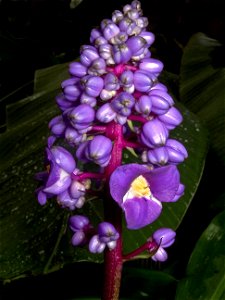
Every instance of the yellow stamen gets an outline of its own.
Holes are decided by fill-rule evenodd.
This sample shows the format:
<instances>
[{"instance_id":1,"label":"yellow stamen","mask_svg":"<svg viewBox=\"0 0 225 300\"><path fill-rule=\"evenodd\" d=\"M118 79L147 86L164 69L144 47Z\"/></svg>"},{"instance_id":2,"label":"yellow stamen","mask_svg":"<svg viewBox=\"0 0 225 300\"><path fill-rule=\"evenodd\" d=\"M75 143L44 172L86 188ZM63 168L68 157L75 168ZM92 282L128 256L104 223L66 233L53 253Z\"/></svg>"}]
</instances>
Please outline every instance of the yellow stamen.
<instances>
[{"instance_id":1,"label":"yellow stamen","mask_svg":"<svg viewBox=\"0 0 225 300\"><path fill-rule=\"evenodd\" d=\"M151 192L147 182L145 178L141 175L135 179L131 184L130 192L136 197L149 197L151 196Z\"/></svg>"}]
</instances>

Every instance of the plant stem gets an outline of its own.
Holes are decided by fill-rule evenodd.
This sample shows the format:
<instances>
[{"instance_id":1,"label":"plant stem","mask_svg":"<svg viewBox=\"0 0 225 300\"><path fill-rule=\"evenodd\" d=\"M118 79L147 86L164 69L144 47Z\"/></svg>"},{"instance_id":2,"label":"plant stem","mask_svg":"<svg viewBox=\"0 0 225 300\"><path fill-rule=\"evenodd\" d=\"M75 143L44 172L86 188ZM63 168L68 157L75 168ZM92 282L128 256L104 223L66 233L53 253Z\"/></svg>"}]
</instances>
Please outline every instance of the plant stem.
<instances>
[{"instance_id":1,"label":"plant stem","mask_svg":"<svg viewBox=\"0 0 225 300\"><path fill-rule=\"evenodd\" d=\"M106 132L106 136L111 139L114 143L110 163L106 168L104 173L106 181L106 188L107 186L106 194L107 196L104 203L105 216L106 220L113 224L120 236L117 242L116 248L112 250L106 249L104 255L104 275L103 300L118 300L119 296L121 280L123 262L122 253L122 217L121 210L116 203L111 197L109 190L109 180L111 175L116 168L121 165L122 161L123 138L122 131L122 126L114 122L113 122L108 125Z\"/></svg>"}]
</instances>

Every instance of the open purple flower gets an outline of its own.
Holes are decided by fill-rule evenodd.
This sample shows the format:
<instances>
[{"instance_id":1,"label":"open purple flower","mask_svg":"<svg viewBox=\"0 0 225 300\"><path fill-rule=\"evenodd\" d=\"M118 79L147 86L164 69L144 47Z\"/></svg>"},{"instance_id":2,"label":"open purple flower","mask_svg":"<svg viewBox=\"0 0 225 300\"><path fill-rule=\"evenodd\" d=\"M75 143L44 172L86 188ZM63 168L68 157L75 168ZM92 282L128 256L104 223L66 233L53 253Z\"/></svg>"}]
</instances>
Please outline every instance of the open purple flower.
<instances>
[{"instance_id":1,"label":"open purple flower","mask_svg":"<svg viewBox=\"0 0 225 300\"><path fill-rule=\"evenodd\" d=\"M161 202L172 202L180 185L180 176L176 166L172 165L151 170L146 165L132 164L128 164L118 167L112 174L110 180L110 192L112 197L124 211L128 229L138 229L150 224L158 218L161 212L162 208Z\"/></svg>"}]
</instances>

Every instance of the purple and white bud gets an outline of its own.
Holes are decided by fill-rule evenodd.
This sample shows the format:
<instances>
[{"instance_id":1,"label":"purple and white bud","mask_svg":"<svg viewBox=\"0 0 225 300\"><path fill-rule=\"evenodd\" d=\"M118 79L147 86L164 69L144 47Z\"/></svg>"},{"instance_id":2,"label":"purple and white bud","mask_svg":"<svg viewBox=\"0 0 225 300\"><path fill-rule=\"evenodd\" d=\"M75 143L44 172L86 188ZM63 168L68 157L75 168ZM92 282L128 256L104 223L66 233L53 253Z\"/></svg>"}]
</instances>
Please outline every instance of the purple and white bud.
<instances>
[{"instance_id":1,"label":"purple and white bud","mask_svg":"<svg viewBox=\"0 0 225 300\"><path fill-rule=\"evenodd\" d=\"M60 94L56 96L56 102L61 111L64 111L68 109L69 108L71 108L74 104L74 103L70 101L65 98L64 94Z\"/></svg>"},{"instance_id":2,"label":"purple and white bud","mask_svg":"<svg viewBox=\"0 0 225 300\"><path fill-rule=\"evenodd\" d=\"M61 87L63 89L68 86L73 86L78 84L76 83L79 83L80 78L76 77L72 77L68 79L67 79L63 81L62 80Z\"/></svg>"},{"instance_id":3,"label":"purple and white bud","mask_svg":"<svg viewBox=\"0 0 225 300\"><path fill-rule=\"evenodd\" d=\"M83 63L77 62L73 62L69 64L69 72L72 76L81 77L85 76L87 73L87 67L82 64Z\"/></svg>"},{"instance_id":4,"label":"purple and white bud","mask_svg":"<svg viewBox=\"0 0 225 300\"><path fill-rule=\"evenodd\" d=\"M119 114L117 114L115 118L115 121L121 125L124 125L127 121L127 117Z\"/></svg>"},{"instance_id":5,"label":"purple and white bud","mask_svg":"<svg viewBox=\"0 0 225 300\"><path fill-rule=\"evenodd\" d=\"M153 238L156 243L161 246L161 247L166 248L170 246L174 243L176 235L176 232L173 230L169 228L161 228L157 230L153 233Z\"/></svg>"},{"instance_id":6,"label":"purple and white bud","mask_svg":"<svg viewBox=\"0 0 225 300\"><path fill-rule=\"evenodd\" d=\"M168 255L166 251L165 251L163 247L159 247L157 251L151 258L153 260L157 262L158 261L163 262L167 260L168 259Z\"/></svg>"},{"instance_id":7,"label":"purple and white bud","mask_svg":"<svg viewBox=\"0 0 225 300\"><path fill-rule=\"evenodd\" d=\"M124 14L125 14L131 10L132 8L132 6L128 4L124 6L123 9Z\"/></svg>"},{"instance_id":8,"label":"purple and white bud","mask_svg":"<svg viewBox=\"0 0 225 300\"><path fill-rule=\"evenodd\" d=\"M133 72L129 70L125 70L120 76L120 82L122 86L127 87L131 87L129 86L133 85L133 81L134 75L133 77Z\"/></svg>"},{"instance_id":9,"label":"purple and white bud","mask_svg":"<svg viewBox=\"0 0 225 300\"><path fill-rule=\"evenodd\" d=\"M114 90L110 91L105 89L103 89L100 94L100 98L104 101L106 101L113 98L116 94L116 91Z\"/></svg>"},{"instance_id":10,"label":"purple and white bud","mask_svg":"<svg viewBox=\"0 0 225 300\"><path fill-rule=\"evenodd\" d=\"M84 216L78 215L74 215L76 216L71 216L69 219L69 225L72 231L76 232L76 231L85 229L87 227L90 225L90 222L88 218Z\"/></svg>"},{"instance_id":11,"label":"purple and white bud","mask_svg":"<svg viewBox=\"0 0 225 300\"><path fill-rule=\"evenodd\" d=\"M89 243L89 251L92 253L101 253L105 250L106 244L101 242L100 243L99 237L98 235L94 235L91 239Z\"/></svg>"},{"instance_id":12,"label":"purple and white bud","mask_svg":"<svg viewBox=\"0 0 225 300\"><path fill-rule=\"evenodd\" d=\"M137 26L141 28L141 30L146 29L146 28L148 25L149 24L148 19L147 17L139 17L139 18L135 20L137 25Z\"/></svg>"},{"instance_id":13,"label":"purple and white bud","mask_svg":"<svg viewBox=\"0 0 225 300\"><path fill-rule=\"evenodd\" d=\"M104 88L109 91L118 90L120 86L119 83L117 76L112 73L107 73L104 79Z\"/></svg>"},{"instance_id":14,"label":"purple and white bud","mask_svg":"<svg viewBox=\"0 0 225 300\"><path fill-rule=\"evenodd\" d=\"M102 36L100 36L95 40L94 45L97 49L98 48L102 45L108 44L108 41Z\"/></svg>"},{"instance_id":15,"label":"purple and white bud","mask_svg":"<svg viewBox=\"0 0 225 300\"><path fill-rule=\"evenodd\" d=\"M98 165L100 160L100 165L104 164L110 159L112 148L112 141L108 138L104 136L100 135L97 135L99 136L95 136L91 141L88 141L88 143L85 149L85 154L87 159L96 163Z\"/></svg>"},{"instance_id":16,"label":"purple and white bud","mask_svg":"<svg viewBox=\"0 0 225 300\"><path fill-rule=\"evenodd\" d=\"M66 116L70 122L70 123L75 129L79 130L81 129L80 126L84 126L84 128L86 128L90 126L91 122L93 122L95 117L95 110L90 106L86 104L80 104L80 105L73 109L68 112Z\"/></svg>"},{"instance_id":17,"label":"purple and white bud","mask_svg":"<svg viewBox=\"0 0 225 300\"><path fill-rule=\"evenodd\" d=\"M131 109L134 105L135 104L135 100L133 96L130 94L126 92L122 92L116 96L111 102L111 106L114 111L121 115L126 117L130 115L131 113Z\"/></svg>"},{"instance_id":18,"label":"purple and white bud","mask_svg":"<svg viewBox=\"0 0 225 300\"><path fill-rule=\"evenodd\" d=\"M166 147L164 145L163 147L159 147L154 149L149 150L147 153L147 157L149 162L155 165L162 166L166 164L167 164L169 158L168 156L168 152Z\"/></svg>"},{"instance_id":19,"label":"purple and white bud","mask_svg":"<svg viewBox=\"0 0 225 300\"><path fill-rule=\"evenodd\" d=\"M115 228L111 223L107 222L103 222L98 225L98 230L99 240L104 243L108 243L112 241L116 241L119 237L119 234Z\"/></svg>"},{"instance_id":20,"label":"purple and white bud","mask_svg":"<svg viewBox=\"0 0 225 300\"><path fill-rule=\"evenodd\" d=\"M91 75L104 75L102 74L106 73L106 64L104 59L102 58L96 58L98 59L94 60L88 69L88 74Z\"/></svg>"},{"instance_id":21,"label":"purple and white bud","mask_svg":"<svg viewBox=\"0 0 225 300\"><path fill-rule=\"evenodd\" d=\"M52 157L53 157L55 162L57 165L68 173L72 173L74 170L76 166L75 160L74 159L71 153L62 147L60 146L53 146L50 152L51 152Z\"/></svg>"},{"instance_id":22,"label":"purple and white bud","mask_svg":"<svg viewBox=\"0 0 225 300\"><path fill-rule=\"evenodd\" d=\"M154 73L157 77L160 74L163 69L164 66L162 62L156 59L150 58L146 58L142 60L139 65L139 68L142 70L149 71L147 72Z\"/></svg>"},{"instance_id":23,"label":"purple and white bud","mask_svg":"<svg viewBox=\"0 0 225 300\"><path fill-rule=\"evenodd\" d=\"M166 145L166 146L168 153L168 162L171 163L177 164L183 162L188 156L188 154L186 148L178 141L174 139L168 139Z\"/></svg>"},{"instance_id":24,"label":"purple and white bud","mask_svg":"<svg viewBox=\"0 0 225 300\"><path fill-rule=\"evenodd\" d=\"M74 180L73 180L71 185L69 189L70 194L72 198L79 199L79 198L84 196L86 191L85 187L81 182Z\"/></svg>"},{"instance_id":25,"label":"purple and white bud","mask_svg":"<svg viewBox=\"0 0 225 300\"><path fill-rule=\"evenodd\" d=\"M71 242L73 246L81 246L85 244L87 240L86 239L85 233L81 230L79 231L78 231L73 234Z\"/></svg>"},{"instance_id":26,"label":"purple and white bud","mask_svg":"<svg viewBox=\"0 0 225 300\"><path fill-rule=\"evenodd\" d=\"M86 148L88 145L89 141L85 141L83 142L79 145L79 146L76 151L76 155L77 159L83 161L81 162L86 162L90 161L86 158L85 152Z\"/></svg>"},{"instance_id":27,"label":"purple and white bud","mask_svg":"<svg viewBox=\"0 0 225 300\"><path fill-rule=\"evenodd\" d=\"M155 90L160 90L166 92L168 91L167 87L163 84L159 82L158 82L151 88L150 92L154 91Z\"/></svg>"},{"instance_id":28,"label":"purple and white bud","mask_svg":"<svg viewBox=\"0 0 225 300\"><path fill-rule=\"evenodd\" d=\"M129 27L130 26L133 24L135 24L134 21L133 22L130 18L126 17L122 19L121 20L119 23L119 27L122 33L123 32L127 32L127 30Z\"/></svg>"},{"instance_id":29,"label":"purple and white bud","mask_svg":"<svg viewBox=\"0 0 225 300\"><path fill-rule=\"evenodd\" d=\"M169 135L169 131L168 130L164 125L164 124L157 119L154 119L144 124L141 133L140 138L142 142L142 143L151 148L159 147L164 146L166 142Z\"/></svg>"},{"instance_id":30,"label":"purple and white bud","mask_svg":"<svg viewBox=\"0 0 225 300\"><path fill-rule=\"evenodd\" d=\"M112 14L112 21L117 24L118 23L124 18L122 17L124 17L122 12L118 10L115 10Z\"/></svg>"},{"instance_id":31,"label":"purple and white bud","mask_svg":"<svg viewBox=\"0 0 225 300\"><path fill-rule=\"evenodd\" d=\"M128 62L130 59L132 55L131 51L128 46L124 43L123 44L115 45L113 47L113 51L112 55L114 60L117 64L124 63Z\"/></svg>"},{"instance_id":32,"label":"purple and white bud","mask_svg":"<svg viewBox=\"0 0 225 300\"><path fill-rule=\"evenodd\" d=\"M152 104L151 98L147 95L142 95L135 104L135 110L139 113L143 115L144 117L149 116L151 112Z\"/></svg>"},{"instance_id":33,"label":"purple and white bud","mask_svg":"<svg viewBox=\"0 0 225 300\"><path fill-rule=\"evenodd\" d=\"M90 38L90 42L93 43L94 43L96 39L102 35L101 33L102 32L97 29L95 28L91 30Z\"/></svg>"},{"instance_id":34,"label":"purple and white bud","mask_svg":"<svg viewBox=\"0 0 225 300\"><path fill-rule=\"evenodd\" d=\"M149 95L150 96L159 96L157 97L164 99L167 103L168 101L169 106L173 106L174 105L174 101L170 95L165 91L161 90L163 89L158 89L154 88L150 90Z\"/></svg>"},{"instance_id":35,"label":"purple and white bud","mask_svg":"<svg viewBox=\"0 0 225 300\"><path fill-rule=\"evenodd\" d=\"M71 197L71 196L67 189L66 191L63 192L58 195L57 196L57 201L60 206L62 206L62 208L69 208L67 209L72 210L76 209L76 207L77 199Z\"/></svg>"},{"instance_id":36,"label":"purple and white bud","mask_svg":"<svg viewBox=\"0 0 225 300\"><path fill-rule=\"evenodd\" d=\"M135 36L139 35L142 29L140 29L142 28L138 26L136 21L133 21L128 27L126 33L129 35L127 36L132 36L136 35Z\"/></svg>"},{"instance_id":37,"label":"purple and white bud","mask_svg":"<svg viewBox=\"0 0 225 300\"><path fill-rule=\"evenodd\" d=\"M166 97L162 97L158 95L151 95L151 93L149 93L149 98L150 96L152 104L152 108L151 110L154 114L158 115L162 115L169 111L170 106L169 102L164 98Z\"/></svg>"},{"instance_id":38,"label":"purple and white bud","mask_svg":"<svg viewBox=\"0 0 225 300\"><path fill-rule=\"evenodd\" d=\"M80 81L81 85L84 90L86 94L92 97L98 97L100 94L101 90L102 90L104 85L104 81L101 77L97 76L87 75L88 76L84 76Z\"/></svg>"},{"instance_id":39,"label":"purple and white bud","mask_svg":"<svg viewBox=\"0 0 225 300\"><path fill-rule=\"evenodd\" d=\"M134 72L134 81L135 89L140 92L145 92L143 93L149 92L152 86L153 86L156 79L156 77L152 74L143 70L138 70Z\"/></svg>"},{"instance_id":40,"label":"purple and white bud","mask_svg":"<svg viewBox=\"0 0 225 300\"><path fill-rule=\"evenodd\" d=\"M138 18L139 18L139 14L138 10L134 9L132 9L128 11L126 15L127 17L134 21Z\"/></svg>"},{"instance_id":41,"label":"purple and white bud","mask_svg":"<svg viewBox=\"0 0 225 300\"><path fill-rule=\"evenodd\" d=\"M104 30L108 25L113 24L112 20L110 19L103 19L100 24L100 27L103 32Z\"/></svg>"},{"instance_id":42,"label":"purple and white bud","mask_svg":"<svg viewBox=\"0 0 225 300\"><path fill-rule=\"evenodd\" d=\"M67 100L72 101L72 102L77 100L79 97L81 93L81 92L80 88L76 85L69 85L67 86L63 89L63 91L64 95Z\"/></svg>"},{"instance_id":43,"label":"purple and white bud","mask_svg":"<svg viewBox=\"0 0 225 300\"><path fill-rule=\"evenodd\" d=\"M86 48L81 51L80 60L83 65L87 67L89 67L92 63L92 62L98 58L99 58L99 56L97 50L93 47L91 46L90 48Z\"/></svg>"},{"instance_id":44,"label":"purple and white bud","mask_svg":"<svg viewBox=\"0 0 225 300\"><path fill-rule=\"evenodd\" d=\"M64 134L66 127L66 126L61 115L55 117L49 122L48 126L51 131L54 135L58 137L62 137Z\"/></svg>"},{"instance_id":45,"label":"purple and white bud","mask_svg":"<svg viewBox=\"0 0 225 300\"><path fill-rule=\"evenodd\" d=\"M154 43L155 39L155 35L151 32L146 31L142 31L139 35L140 36L146 40L148 47L149 47Z\"/></svg>"},{"instance_id":46,"label":"purple and white bud","mask_svg":"<svg viewBox=\"0 0 225 300\"><path fill-rule=\"evenodd\" d=\"M109 103L106 103L97 110L96 117L100 122L107 123L111 122L116 117L116 113L111 107Z\"/></svg>"},{"instance_id":47,"label":"purple and white bud","mask_svg":"<svg viewBox=\"0 0 225 300\"><path fill-rule=\"evenodd\" d=\"M180 125L183 120L183 118L181 114L175 107L171 107L165 114L158 116L158 119L166 126L168 130L172 130L173 129L179 125Z\"/></svg>"},{"instance_id":48,"label":"purple and white bud","mask_svg":"<svg viewBox=\"0 0 225 300\"><path fill-rule=\"evenodd\" d=\"M65 135L64 135L66 140L69 144L74 146L78 145L82 140L83 142L84 136L85 135L80 134L77 130L71 127L67 127L65 131Z\"/></svg>"},{"instance_id":49,"label":"purple and white bud","mask_svg":"<svg viewBox=\"0 0 225 300\"><path fill-rule=\"evenodd\" d=\"M112 57L112 45L108 44L102 44L104 45L100 45L99 48L99 54L102 58L106 60Z\"/></svg>"},{"instance_id":50,"label":"purple and white bud","mask_svg":"<svg viewBox=\"0 0 225 300\"><path fill-rule=\"evenodd\" d=\"M125 43L127 41L128 37L127 33L125 32L119 32L116 36L111 39L110 38L110 43L114 45L119 44Z\"/></svg>"},{"instance_id":51,"label":"purple and white bud","mask_svg":"<svg viewBox=\"0 0 225 300\"><path fill-rule=\"evenodd\" d=\"M131 2L131 6L132 8L137 10L138 11L140 12L138 13L142 13L141 8L141 2L137 0L135 0Z\"/></svg>"},{"instance_id":52,"label":"purple and white bud","mask_svg":"<svg viewBox=\"0 0 225 300\"><path fill-rule=\"evenodd\" d=\"M118 34L119 34L120 30L120 29L115 23L111 22L112 23L107 24L103 30L103 34L106 40L109 40L113 38Z\"/></svg>"},{"instance_id":53,"label":"purple and white bud","mask_svg":"<svg viewBox=\"0 0 225 300\"><path fill-rule=\"evenodd\" d=\"M82 93L80 99L80 103L82 104L86 104L92 107L95 107L97 102L96 98L94 97L92 97L86 94L87 93Z\"/></svg>"}]
</instances>

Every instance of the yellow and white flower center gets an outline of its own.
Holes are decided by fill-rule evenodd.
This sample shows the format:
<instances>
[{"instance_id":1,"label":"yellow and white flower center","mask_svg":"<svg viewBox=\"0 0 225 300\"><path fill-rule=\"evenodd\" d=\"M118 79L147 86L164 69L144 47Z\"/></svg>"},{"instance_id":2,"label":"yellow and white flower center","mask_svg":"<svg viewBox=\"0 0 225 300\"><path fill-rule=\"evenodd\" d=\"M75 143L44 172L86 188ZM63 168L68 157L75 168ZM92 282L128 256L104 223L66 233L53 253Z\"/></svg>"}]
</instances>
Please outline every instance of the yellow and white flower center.
<instances>
[{"instance_id":1,"label":"yellow and white flower center","mask_svg":"<svg viewBox=\"0 0 225 300\"><path fill-rule=\"evenodd\" d=\"M150 199L151 195L152 195L149 187L148 184L147 180L141 175L140 175L132 182L130 188L126 194L125 194L123 198L123 202L129 199L136 197L140 198L144 197Z\"/></svg>"}]
</instances>

